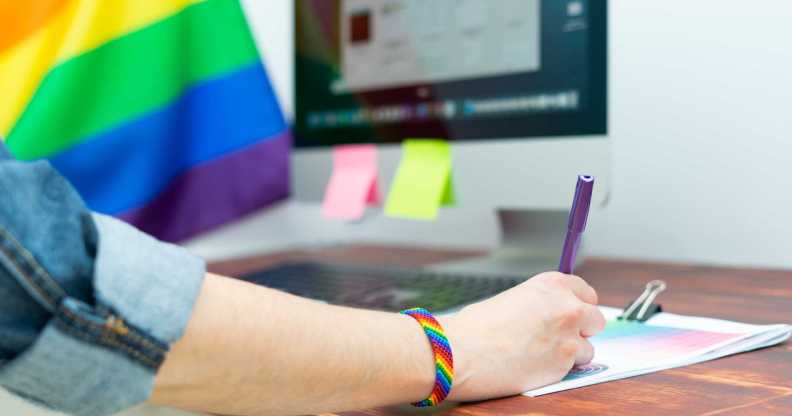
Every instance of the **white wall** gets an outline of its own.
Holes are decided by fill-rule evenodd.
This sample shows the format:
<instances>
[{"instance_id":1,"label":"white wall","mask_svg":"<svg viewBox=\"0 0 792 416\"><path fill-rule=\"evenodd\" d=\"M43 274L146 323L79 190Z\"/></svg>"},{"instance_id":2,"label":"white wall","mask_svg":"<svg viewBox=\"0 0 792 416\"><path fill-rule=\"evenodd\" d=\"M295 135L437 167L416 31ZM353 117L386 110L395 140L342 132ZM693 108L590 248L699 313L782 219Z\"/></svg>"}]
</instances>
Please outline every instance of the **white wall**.
<instances>
[{"instance_id":1,"label":"white wall","mask_svg":"<svg viewBox=\"0 0 792 416\"><path fill-rule=\"evenodd\" d=\"M265 62L270 77L285 112L290 119L293 114L293 44L293 35L294 25L292 0L242 0L251 28Z\"/></svg>"},{"instance_id":2,"label":"white wall","mask_svg":"<svg viewBox=\"0 0 792 416\"><path fill-rule=\"evenodd\" d=\"M792 267L792 245L787 241L792 232L792 119L792 24L792 3L784 0L741 1L733 0L659 1L637 0L615 0L610 2L610 103L614 177L611 204L591 220L590 247L596 255L679 261L783 267ZM290 0L247 1L246 6L265 60L287 113L292 114L292 15Z\"/></svg>"},{"instance_id":3,"label":"white wall","mask_svg":"<svg viewBox=\"0 0 792 416\"><path fill-rule=\"evenodd\" d=\"M783 0L741 1L696 0L636 1L612 1L611 28L611 101L614 177L613 202L597 224L593 247L598 254L688 261L792 267L792 174L792 24L792 3Z\"/></svg>"}]
</instances>

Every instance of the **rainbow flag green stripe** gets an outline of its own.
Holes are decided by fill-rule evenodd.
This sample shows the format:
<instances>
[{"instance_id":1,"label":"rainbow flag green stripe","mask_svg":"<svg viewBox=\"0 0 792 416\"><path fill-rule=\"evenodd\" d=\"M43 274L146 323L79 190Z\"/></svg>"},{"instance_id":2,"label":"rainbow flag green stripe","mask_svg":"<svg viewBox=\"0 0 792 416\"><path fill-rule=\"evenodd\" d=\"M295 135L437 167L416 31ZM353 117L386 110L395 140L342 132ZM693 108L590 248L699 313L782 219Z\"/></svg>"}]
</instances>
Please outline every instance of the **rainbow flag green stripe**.
<instances>
[{"instance_id":1,"label":"rainbow flag green stripe","mask_svg":"<svg viewBox=\"0 0 792 416\"><path fill-rule=\"evenodd\" d=\"M248 27L239 0L64 0L26 3L11 7L0 6L0 23L10 22L8 31L0 31L0 136L17 158L27 160L46 158L72 183L93 210L117 216L164 240L178 241L287 197L291 136Z\"/></svg>"},{"instance_id":2,"label":"rainbow flag green stripe","mask_svg":"<svg viewBox=\"0 0 792 416\"><path fill-rule=\"evenodd\" d=\"M227 73L259 60L256 47L248 31L244 14L237 1L215 0L191 5L174 15L128 35L118 38L55 67L45 78L22 115L9 134L8 145L17 158L28 160L46 157L63 150L85 138L132 118L163 106L183 93L184 89L201 81ZM75 122L73 107L77 98L90 94L90 109L81 113L79 122ZM187 43L183 42L186 36L191 40Z\"/></svg>"}]
</instances>

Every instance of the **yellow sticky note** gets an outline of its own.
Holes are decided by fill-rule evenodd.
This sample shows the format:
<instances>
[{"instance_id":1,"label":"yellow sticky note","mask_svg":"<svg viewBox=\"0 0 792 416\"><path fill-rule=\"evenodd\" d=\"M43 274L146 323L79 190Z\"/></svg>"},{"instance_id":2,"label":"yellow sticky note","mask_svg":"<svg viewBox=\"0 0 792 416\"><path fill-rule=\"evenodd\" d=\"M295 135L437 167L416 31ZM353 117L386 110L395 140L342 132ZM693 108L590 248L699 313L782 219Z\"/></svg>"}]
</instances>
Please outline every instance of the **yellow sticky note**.
<instances>
[{"instance_id":1,"label":"yellow sticky note","mask_svg":"<svg viewBox=\"0 0 792 416\"><path fill-rule=\"evenodd\" d=\"M385 208L385 214L391 216L427 220L431 220L436 218L440 206L450 205L454 203L454 195L453 191L450 146L445 141L430 139L409 139L404 141L402 158L388 196Z\"/></svg>"}]
</instances>

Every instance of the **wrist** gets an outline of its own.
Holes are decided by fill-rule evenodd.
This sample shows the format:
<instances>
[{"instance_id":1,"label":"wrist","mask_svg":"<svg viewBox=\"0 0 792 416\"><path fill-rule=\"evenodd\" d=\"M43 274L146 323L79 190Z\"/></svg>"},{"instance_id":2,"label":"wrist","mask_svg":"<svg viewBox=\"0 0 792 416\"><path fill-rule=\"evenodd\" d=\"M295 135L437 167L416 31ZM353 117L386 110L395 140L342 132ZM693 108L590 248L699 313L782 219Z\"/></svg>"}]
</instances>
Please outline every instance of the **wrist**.
<instances>
[{"instance_id":1,"label":"wrist","mask_svg":"<svg viewBox=\"0 0 792 416\"><path fill-rule=\"evenodd\" d=\"M410 316L399 314L399 318L405 328L406 337L396 341L401 343L406 341L405 345L408 345L411 352L409 361L408 382L411 388L407 389L408 395L405 400L411 403L424 399L433 390L436 376L434 357L434 353L428 340L421 326Z\"/></svg>"}]
</instances>

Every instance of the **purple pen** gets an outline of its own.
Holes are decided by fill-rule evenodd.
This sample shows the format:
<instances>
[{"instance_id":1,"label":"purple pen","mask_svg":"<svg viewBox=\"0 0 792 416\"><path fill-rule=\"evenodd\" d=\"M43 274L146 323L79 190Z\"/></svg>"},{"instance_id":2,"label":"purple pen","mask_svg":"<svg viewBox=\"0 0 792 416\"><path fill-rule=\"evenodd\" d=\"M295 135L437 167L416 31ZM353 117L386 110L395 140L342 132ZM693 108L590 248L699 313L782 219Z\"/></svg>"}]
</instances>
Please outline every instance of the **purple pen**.
<instances>
[{"instance_id":1,"label":"purple pen","mask_svg":"<svg viewBox=\"0 0 792 416\"><path fill-rule=\"evenodd\" d=\"M589 175L579 175L577 181L574 197L568 220L568 228L558 268L559 272L567 274L572 274L574 267L577 253L587 221L591 201L594 182L594 177Z\"/></svg>"}]
</instances>

